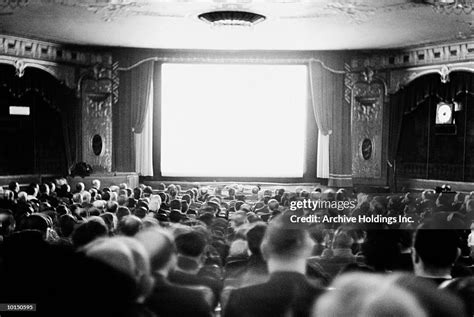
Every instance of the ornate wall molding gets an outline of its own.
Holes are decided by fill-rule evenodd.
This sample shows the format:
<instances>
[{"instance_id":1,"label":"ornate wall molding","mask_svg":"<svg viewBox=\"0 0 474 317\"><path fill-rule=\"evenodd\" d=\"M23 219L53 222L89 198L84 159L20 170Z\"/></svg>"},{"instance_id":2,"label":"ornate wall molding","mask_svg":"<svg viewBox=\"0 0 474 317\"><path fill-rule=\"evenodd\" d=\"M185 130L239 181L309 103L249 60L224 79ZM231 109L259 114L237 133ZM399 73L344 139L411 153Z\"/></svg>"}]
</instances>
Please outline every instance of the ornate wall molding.
<instances>
[{"instance_id":1,"label":"ornate wall molding","mask_svg":"<svg viewBox=\"0 0 474 317\"><path fill-rule=\"evenodd\" d=\"M387 87L384 74L377 74L372 68L368 67L361 72L357 73L347 73L345 83L345 98L346 102L350 100L349 104L351 108L351 131L352 153L352 172L354 178L375 179L381 179L383 171L383 137L385 102Z\"/></svg>"},{"instance_id":2,"label":"ornate wall molding","mask_svg":"<svg viewBox=\"0 0 474 317\"><path fill-rule=\"evenodd\" d=\"M468 40L431 45L427 45L387 51L370 51L362 54L358 54L351 59L350 67L353 72L363 71L365 67L370 67L376 70L386 69L409 68L419 67L432 65L455 64L459 63L474 62L474 39Z\"/></svg>"},{"instance_id":3,"label":"ornate wall molding","mask_svg":"<svg viewBox=\"0 0 474 317\"><path fill-rule=\"evenodd\" d=\"M112 58L110 54L99 52L95 52L89 49L69 45L67 46L55 43L5 35L0 35L0 56L8 56L25 59L47 61L65 64L71 64L81 66L89 66L99 63L108 64L112 64Z\"/></svg>"}]
</instances>

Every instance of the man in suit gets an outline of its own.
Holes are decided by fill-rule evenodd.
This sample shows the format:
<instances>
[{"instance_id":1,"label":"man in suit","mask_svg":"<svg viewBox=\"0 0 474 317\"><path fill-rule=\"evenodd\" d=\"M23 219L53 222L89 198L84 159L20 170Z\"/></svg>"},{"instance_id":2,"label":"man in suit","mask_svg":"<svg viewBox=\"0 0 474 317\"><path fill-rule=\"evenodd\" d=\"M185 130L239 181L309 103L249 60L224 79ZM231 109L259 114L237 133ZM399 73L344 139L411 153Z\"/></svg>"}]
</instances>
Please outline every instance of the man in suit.
<instances>
[{"instance_id":1,"label":"man in suit","mask_svg":"<svg viewBox=\"0 0 474 317\"><path fill-rule=\"evenodd\" d=\"M244 316L248 317L255 316L262 317L269 316L273 317L282 316L296 316L300 317L309 316L313 302L323 291L321 287L314 285L305 277L306 260L312 253L313 243L307 231L298 225L291 224L289 220L290 214L284 214L275 218L269 225L265 233L261 246L262 254L267 263L270 276L267 282L238 289L232 291L224 311L224 317Z\"/></svg>"},{"instance_id":2,"label":"man in suit","mask_svg":"<svg viewBox=\"0 0 474 317\"><path fill-rule=\"evenodd\" d=\"M176 248L172 235L168 232L162 229L154 227L141 231L135 236L144 246L150 256L151 267L155 281L154 288L151 295L147 299L146 304L153 312L159 316L175 316L184 317L188 316L199 317L211 317L211 310L212 292L207 288L193 288L175 285L168 281L168 275L175 267L177 259Z\"/></svg>"},{"instance_id":3,"label":"man in suit","mask_svg":"<svg viewBox=\"0 0 474 317\"><path fill-rule=\"evenodd\" d=\"M200 273L200 270L203 266L205 258L205 252L207 245L205 237L200 233L196 231L191 231L178 235L175 239L178 254L177 263L174 271L170 272L168 279L173 283L186 286L204 286L210 288L214 294L215 304L216 306L218 301L222 287L222 282L209 276Z\"/></svg>"},{"instance_id":4,"label":"man in suit","mask_svg":"<svg viewBox=\"0 0 474 317\"><path fill-rule=\"evenodd\" d=\"M457 231L448 229L448 224L443 221L439 221L429 220L419 226L415 234L414 243L414 247L412 253L412 258L415 276L434 282L437 286L448 280L452 280L451 271L453 266L460 254L460 249L458 248L459 240L459 236Z\"/></svg>"}]
</instances>

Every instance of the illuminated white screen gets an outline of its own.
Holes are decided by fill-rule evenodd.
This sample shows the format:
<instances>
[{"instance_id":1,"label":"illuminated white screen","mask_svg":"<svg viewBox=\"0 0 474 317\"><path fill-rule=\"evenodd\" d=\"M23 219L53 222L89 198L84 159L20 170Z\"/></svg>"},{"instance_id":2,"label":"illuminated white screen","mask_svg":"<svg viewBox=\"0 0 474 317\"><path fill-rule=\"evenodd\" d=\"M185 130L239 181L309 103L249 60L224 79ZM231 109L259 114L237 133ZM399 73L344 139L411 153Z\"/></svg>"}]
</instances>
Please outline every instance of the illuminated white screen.
<instances>
[{"instance_id":1,"label":"illuminated white screen","mask_svg":"<svg viewBox=\"0 0 474 317\"><path fill-rule=\"evenodd\" d=\"M302 177L304 170L307 93L307 68L303 65L239 65L203 64L162 64L162 93L161 170L163 176L228 177Z\"/></svg>"}]
</instances>

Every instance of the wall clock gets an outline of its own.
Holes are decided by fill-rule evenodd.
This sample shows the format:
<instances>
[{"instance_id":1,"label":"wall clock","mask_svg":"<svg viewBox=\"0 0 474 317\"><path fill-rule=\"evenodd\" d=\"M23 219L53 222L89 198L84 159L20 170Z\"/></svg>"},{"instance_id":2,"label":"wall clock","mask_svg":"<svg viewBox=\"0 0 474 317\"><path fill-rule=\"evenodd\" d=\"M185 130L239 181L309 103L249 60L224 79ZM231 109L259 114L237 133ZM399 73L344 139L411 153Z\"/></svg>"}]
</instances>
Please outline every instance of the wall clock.
<instances>
[{"instance_id":1,"label":"wall clock","mask_svg":"<svg viewBox=\"0 0 474 317\"><path fill-rule=\"evenodd\" d=\"M437 104L436 113L436 124L452 124L453 122L453 106L454 105L443 102L441 102Z\"/></svg>"}]
</instances>

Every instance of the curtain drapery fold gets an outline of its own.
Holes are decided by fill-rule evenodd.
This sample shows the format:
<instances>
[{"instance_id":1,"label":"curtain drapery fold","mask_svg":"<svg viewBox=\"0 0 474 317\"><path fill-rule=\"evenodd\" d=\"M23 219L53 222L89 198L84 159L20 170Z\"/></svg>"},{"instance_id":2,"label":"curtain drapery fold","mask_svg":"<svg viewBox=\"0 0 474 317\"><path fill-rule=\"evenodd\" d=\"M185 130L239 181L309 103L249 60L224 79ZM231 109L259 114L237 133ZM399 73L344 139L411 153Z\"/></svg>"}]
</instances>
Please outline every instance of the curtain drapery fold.
<instances>
[{"instance_id":1,"label":"curtain drapery fold","mask_svg":"<svg viewBox=\"0 0 474 317\"><path fill-rule=\"evenodd\" d=\"M320 63L309 62L309 80L312 106L315 120L319 129L318 143L317 166L317 178L328 178L328 186L341 187L348 187L352 186L351 140L350 104L347 108L343 98L343 93L344 89L343 84L344 74L331 72L324 68Z\"/></svg>"},{"instance_id":2,"label":"curtain drapery fold","mask_svg":"<svg viewBox=\"0 0 474 317\"><path fill-rule=\"evenodd\" d=\"M153 108L153 102L154 98L153 89L153 80L151 84L151 92L149 95L147 110L144 120L142 132L134 134L135 140L135 171L142 176L153 176Z\"/></svg>"},{"instance_id":3,"label":"curtain drapery fold","mask_svg":"<svg viewBox=\"0 0 474 317\"><path fill-rule=\"evenodd\" d=\"M316 168L317 177L326 179L329 178L329 135L323 135L320 130L318 134L317 157L317 170Z\"/></svg>"},{"instance_id":4,"label":"curtain drapery fold","mask_svg":"<svg viewBox=\"0 0 474 317\"><path fill-rule=\"evenodd\" d=\"M331 110L328 106L333 93L331 87L326 84L327 82L325 77L331 74L324 69L320 63L310 62L309 65L309 80L312 104L314 116L320 133L326 136L332 133L332 115Z\"/></svg>"},{"instance_id":5,"label":"curtain drapery fold","mask_svg":"<svg viewBox=\"0 0 474 317\"><path fill-rule=\"evenodd\" d=\"M131 70L131 82L133 86L130 92L131 96L132 118L132 131L135 133L140 133L142 132L145 120L150 103L149 103L151 91L151 85L153 74L153 63L151 60L150 62L144 63Z\"/></svg>"}]
</instances>

